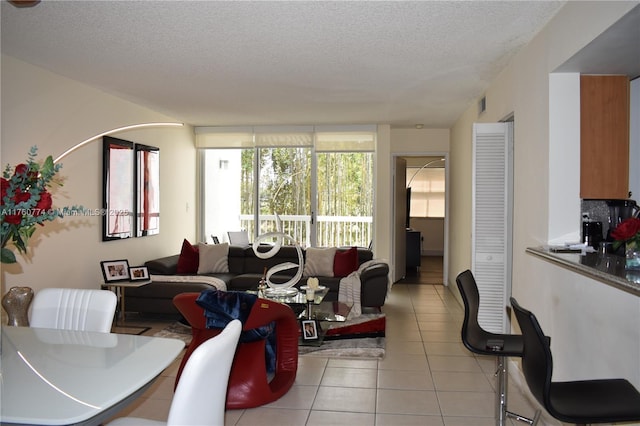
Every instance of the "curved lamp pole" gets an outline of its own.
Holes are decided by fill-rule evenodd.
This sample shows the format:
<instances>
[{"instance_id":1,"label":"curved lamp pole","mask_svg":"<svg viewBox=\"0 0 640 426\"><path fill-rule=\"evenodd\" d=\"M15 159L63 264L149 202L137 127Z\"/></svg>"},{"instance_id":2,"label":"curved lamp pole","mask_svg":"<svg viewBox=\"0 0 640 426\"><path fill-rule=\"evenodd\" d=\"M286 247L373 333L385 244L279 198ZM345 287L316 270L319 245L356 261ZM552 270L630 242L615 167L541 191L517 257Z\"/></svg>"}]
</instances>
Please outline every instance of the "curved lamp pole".
<instances>
[{"instance_id":1,"label":"curved lamp pole","mask_svg":"<svg viewBox=\"0 0 640 426\"><path fill-rule=\"evenodd\" d=\"M425 164L418 170L414 173L409 181L406 186L407 188L410 187L410 186L412 182L419 172L426 168L430 167L429 166L438 162L445 161L445 158L441 158L439 159L433 160Z\"/></svg>"},{"instance_id":2,"label":"curved lamp pole","mask_svg":"<svg viewBox=\"0 0 640 426\"><path fill-rule=\"evenodd\" d=\"M149 123L143 123L125 126L112 129L101 133L85 140L75 145L64 152L54 159L54 163L58 163L61 159L78 149L92 142L105 136L124 131L150 127L181 127L185 124L181 123L171 122L151 122Z\"/></svg>"}]
</instances>

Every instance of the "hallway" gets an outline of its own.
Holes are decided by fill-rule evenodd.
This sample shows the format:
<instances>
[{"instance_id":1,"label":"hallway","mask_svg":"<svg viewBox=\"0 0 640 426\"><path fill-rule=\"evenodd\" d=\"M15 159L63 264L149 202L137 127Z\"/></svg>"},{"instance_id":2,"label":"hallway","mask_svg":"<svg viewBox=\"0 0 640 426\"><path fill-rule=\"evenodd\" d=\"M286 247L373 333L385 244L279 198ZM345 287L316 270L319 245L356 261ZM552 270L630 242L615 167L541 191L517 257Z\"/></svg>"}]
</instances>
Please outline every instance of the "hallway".
<instances>
[{"instance_id":1,"label":"hallway","mask_svg":"<svg viewBox=\"0 0 640 426\"><path fill-rule=\"evenodd\" d=\"M401 279L397 284L414 284L443 285L443 256L421 256L421 266L418 271L414 268L407 268L406 274L405 278Z\"/></svg>"}]
</instances>

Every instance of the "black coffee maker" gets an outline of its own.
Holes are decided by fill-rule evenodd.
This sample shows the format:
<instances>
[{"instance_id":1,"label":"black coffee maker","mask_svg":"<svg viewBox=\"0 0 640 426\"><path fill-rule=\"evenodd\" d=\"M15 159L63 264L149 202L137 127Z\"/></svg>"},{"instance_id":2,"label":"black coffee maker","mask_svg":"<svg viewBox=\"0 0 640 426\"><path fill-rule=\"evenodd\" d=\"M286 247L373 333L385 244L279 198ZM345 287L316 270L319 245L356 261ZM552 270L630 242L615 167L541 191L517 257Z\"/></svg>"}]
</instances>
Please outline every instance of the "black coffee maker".
<instances>
[{"instance_id":1,"label":"black coffee maker","mask_svg":"<svg viewBox=\"0 0 640 426\"><path fill-rule=\"evenodd\" d=\"M587 220L582 223L582 228L583 242L587 245L592 247L597 250L603 238L602 222L598 221L591 221Z\"/></svg>"}]
</instances>

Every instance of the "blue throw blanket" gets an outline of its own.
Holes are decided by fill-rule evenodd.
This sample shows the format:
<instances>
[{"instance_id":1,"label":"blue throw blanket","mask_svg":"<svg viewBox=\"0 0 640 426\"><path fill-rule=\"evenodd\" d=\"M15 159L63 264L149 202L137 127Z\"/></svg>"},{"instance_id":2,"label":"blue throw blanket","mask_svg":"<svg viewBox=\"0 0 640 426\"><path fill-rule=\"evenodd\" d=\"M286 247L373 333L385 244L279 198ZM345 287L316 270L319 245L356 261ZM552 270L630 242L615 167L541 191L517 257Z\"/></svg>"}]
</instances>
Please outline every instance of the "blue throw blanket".
<instances>
[{"instance_id":1,"label":"blue throw blanket","mask_svg":"<svg viewBox=\"0 0 640 426\"><path fill-rule=\"evenodd\" d=\"M223 291L219 291L215 289L203 290L195 302L205 310L206 328L224 328L228 323L234 319L239 319L244 326L250 314L252 308L257 299L256 295L243 292ZM242 331L239 342L251 342L259 340L266 339L266 350L265 357L267 372L271 373L275 372L276 353L275 350L276 341L275 334L275 326L272 322L271 324L250 330Z\"/></svg>"}]
</instances>

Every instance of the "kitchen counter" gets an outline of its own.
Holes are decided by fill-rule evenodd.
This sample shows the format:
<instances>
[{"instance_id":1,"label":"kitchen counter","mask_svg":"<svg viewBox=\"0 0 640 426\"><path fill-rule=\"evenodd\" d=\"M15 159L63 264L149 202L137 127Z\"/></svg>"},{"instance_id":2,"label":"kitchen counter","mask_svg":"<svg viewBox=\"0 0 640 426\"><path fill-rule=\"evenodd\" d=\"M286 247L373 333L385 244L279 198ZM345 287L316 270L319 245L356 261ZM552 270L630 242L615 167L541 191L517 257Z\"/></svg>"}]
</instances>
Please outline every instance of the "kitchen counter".
<instances>
[{"instance_id":1,"label":"kitchen counter","mask_svg":"<svg viewBox=\"0 0 640 426\"><path fill-rule=\"evenodd\" d=\"M640 297L640 271L629 271L625 270L625 257L607 254L593 253L559 253L550 251L549 248L543 247L532 248L534 247L526 248L526 252L533 255L584 275Z\"/></svg>"}]
</instances>

